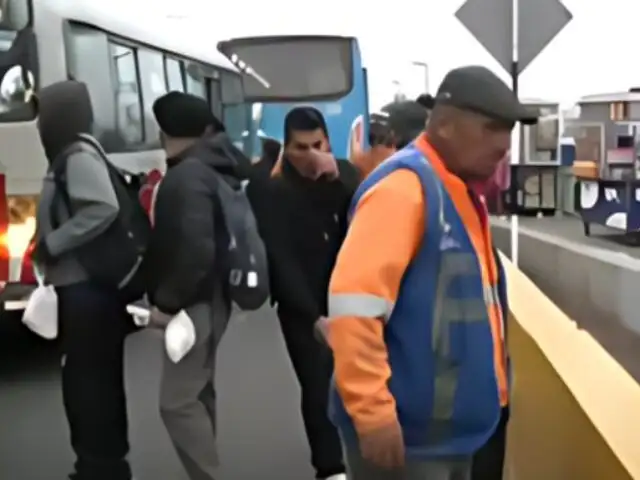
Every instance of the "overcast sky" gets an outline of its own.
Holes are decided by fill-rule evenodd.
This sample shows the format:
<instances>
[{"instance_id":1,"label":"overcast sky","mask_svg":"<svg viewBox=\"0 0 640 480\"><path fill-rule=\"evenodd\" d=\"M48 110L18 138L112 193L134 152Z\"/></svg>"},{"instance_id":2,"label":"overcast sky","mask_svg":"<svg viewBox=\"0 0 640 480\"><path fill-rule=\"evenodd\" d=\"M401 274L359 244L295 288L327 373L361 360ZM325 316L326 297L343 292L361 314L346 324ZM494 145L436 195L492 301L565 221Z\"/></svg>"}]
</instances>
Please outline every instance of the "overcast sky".
<instances>
[{"instance_id":1,"label":"overcast sky","mask_svg":"<svg viewBox=\"0 0 640 480\"><path fill-rule=\"evenodd\" d=\"M482 64L507 77L498 64L457 20L453 15L463 0L394 0L383 2L336 0L312 1L306 9L304 3L287 0L238 0L219 6L219 2L200 0L180 0L170 9L177 12L188 8L206 22L213 36L220 38L245 35L312 33L355 35L360 41L365 63L370 73L370 93L372 106L376 108L390 100L394 93L393 80L399 80L413 97L422 87L424 82L420 69L408 67L413 60L429 63L431 88L435 89L446 72L453 67L468 64ZM640 63L638 29L640 22L640 0L564 0L565 5L574 13L574 19L527 69L521 79L521 96L542 98L570 103L582 95L626 90L633 85L640 86Z\"/></svg>"}]
</instances>

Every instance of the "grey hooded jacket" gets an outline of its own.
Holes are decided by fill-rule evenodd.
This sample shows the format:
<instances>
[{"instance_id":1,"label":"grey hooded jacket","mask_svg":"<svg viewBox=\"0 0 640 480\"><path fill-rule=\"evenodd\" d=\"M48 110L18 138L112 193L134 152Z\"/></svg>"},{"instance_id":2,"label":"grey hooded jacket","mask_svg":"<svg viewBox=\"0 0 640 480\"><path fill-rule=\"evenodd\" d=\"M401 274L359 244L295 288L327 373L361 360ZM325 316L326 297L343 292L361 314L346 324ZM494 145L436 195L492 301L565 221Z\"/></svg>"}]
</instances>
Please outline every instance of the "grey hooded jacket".
<instances>
[{"instance_id":1,"label":"grey hooded jacket","mask_svg":"<svg viewBox=\"0 0 640 480\"><path fill-rule=\"evenodd\" d=\"M39 127L41 140L50 166L44 179L36 215L36 244L44 242L51 257L46 264L38 263L38 269L44 274L45 282L57 286L73 284L87 280L87 275L75 257L74 250L104 232L118 216L118 204L101 151L101 146L90 134L92 123L92 109L88 90L82 82L65 81L56 83L42 89L39 96ZM95 153L85 151L73 154L66 159L66 177L67 193L73 215L69 213L64 202L56 201L56 188L51 171L51 164L66 147L81 137L95 145Z\"/></svg>"}]
</instances>

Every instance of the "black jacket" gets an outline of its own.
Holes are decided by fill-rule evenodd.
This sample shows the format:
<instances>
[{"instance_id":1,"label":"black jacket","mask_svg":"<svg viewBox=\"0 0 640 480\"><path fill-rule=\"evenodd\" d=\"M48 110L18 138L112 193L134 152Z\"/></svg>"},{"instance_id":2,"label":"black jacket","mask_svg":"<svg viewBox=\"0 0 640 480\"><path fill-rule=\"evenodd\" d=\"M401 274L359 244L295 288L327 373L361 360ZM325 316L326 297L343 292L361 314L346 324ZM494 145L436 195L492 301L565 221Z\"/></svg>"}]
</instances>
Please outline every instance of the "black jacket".
<instances>
[{"instance_id":1,"label":"black jacket","mask_svg":"<svg viewBox=\"0 0 640 480\"><path fill-rule=\"evenodd\" d=\"M347 229L347 211L353 194L358 184L358 173L353 165L345 161L339 161L339 178L332 181L322 179L315 181L304 178L285 160L282 174L271 178L266 181L255 180L250 183L248 193L269 257L272 301L277 303L280 311L289 316L310 322L327 313L327 292L332 270Z\"/></svg>"},{"instance_id":2,"label":"black jacket","mask_svg":"<svg viewBox=\"0 0 640 480\"><path fill-rule=\"evenodd\" d=\"M265 142L263 148L263 152L259 161L253 164L252 168L253 172L251 177L254 178L265 180L269 178L272 170L277 162L280 151L280 147L279 143L272 139L270 144Z\"/></svg>"},{"instance_id":3,"label":"black jacket","mask_svg":"<svg viewBox=\"0 0 640 480\"><path fill-rule=\"evenodd\" d=\"M227 232L217 227L223 224L217 194L217 185L220 178L216 172L239 181L245 177L246 157L233 145L224 133L212 137L204 139L169 162L170 166L160 185L155 202L155 222L145 261L145 271L148 276L148 295L150 303L166 313L172 314L200 302L211 300L216 277L224 274L224 259L216 255L218 246L224 242Z\"/></svg>"}]
</instances>

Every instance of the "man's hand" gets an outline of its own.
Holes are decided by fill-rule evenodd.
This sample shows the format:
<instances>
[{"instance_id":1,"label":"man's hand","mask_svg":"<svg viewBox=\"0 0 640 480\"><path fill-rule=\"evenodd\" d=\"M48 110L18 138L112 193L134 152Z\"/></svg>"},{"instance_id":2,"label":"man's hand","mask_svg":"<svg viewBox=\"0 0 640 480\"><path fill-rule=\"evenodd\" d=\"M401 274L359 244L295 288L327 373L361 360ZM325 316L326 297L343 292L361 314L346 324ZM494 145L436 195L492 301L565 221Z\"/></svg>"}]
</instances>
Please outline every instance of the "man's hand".
<instances>
[{"instance_id":1,"label":"man's hand","mask_svg":"<svg viewBox=\"0 0 640 480\"><path fill-rule=\"evenodd\" d=\"M332 153L320 151L313 149L308 152L308 157L314 168L314 177L318 178L323 175L331 179L336 178L339 174L337 161Z\"/></svg>"},{"instance_id":2,"label":"man's hand","mask_svg":"<svg viewBox=\"0 0 640 480\"><path fill-rule=\"evenodd\" d=\"M401 427L397 420L392 423L384 427L379 428L373 431L359 434L360 449L362 457L366 460L379 467L390 469L400 468L404 466L405 458L405 450Z\"/></svg>"},{"instance_id":3,"label":"man's hand","mask_svg":"<svg viewBox=\"0 0 640 480\"><path fill-rule=\"evenodd\" d=\"M328 338L329 332L329 318L322 316L315 322L314 327L314 333L317 340L324 344L329 344Z\"/></svg>"},{"instance_id":4,"label":"man's hand","mask_svg":"<svg viewBox=\"0 0 640 480\"><path fill-rule=\"evenodd\" d=\"M148 327L162 329L166 328L168 324L174 316L161 312L157 307L153 307L150 312L149 321Z\"/></svg>"}]
</instances>

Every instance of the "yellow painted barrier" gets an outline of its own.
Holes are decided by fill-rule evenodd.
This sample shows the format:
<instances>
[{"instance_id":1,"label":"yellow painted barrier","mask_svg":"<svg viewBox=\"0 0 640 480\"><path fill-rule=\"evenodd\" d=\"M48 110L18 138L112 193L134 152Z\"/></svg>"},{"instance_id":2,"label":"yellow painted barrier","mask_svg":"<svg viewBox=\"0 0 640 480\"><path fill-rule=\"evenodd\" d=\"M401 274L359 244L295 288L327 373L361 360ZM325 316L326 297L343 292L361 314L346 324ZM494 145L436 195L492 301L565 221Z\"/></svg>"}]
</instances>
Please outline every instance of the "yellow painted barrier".
<instances>
[{"instance_id":1,"label":"yellow painted barrier","mask_svg":"<svg viewBox=\"0 0 640 480\"><path fill-rule=\"evenodd\" d=\"M519 270L503 257L509 282L510 314L508 336L514 367L514 382L506 474L507 480L617 480L640 479L640 387L620 365L587 333L582 331Z\"/></svg>"}]
</instances>

